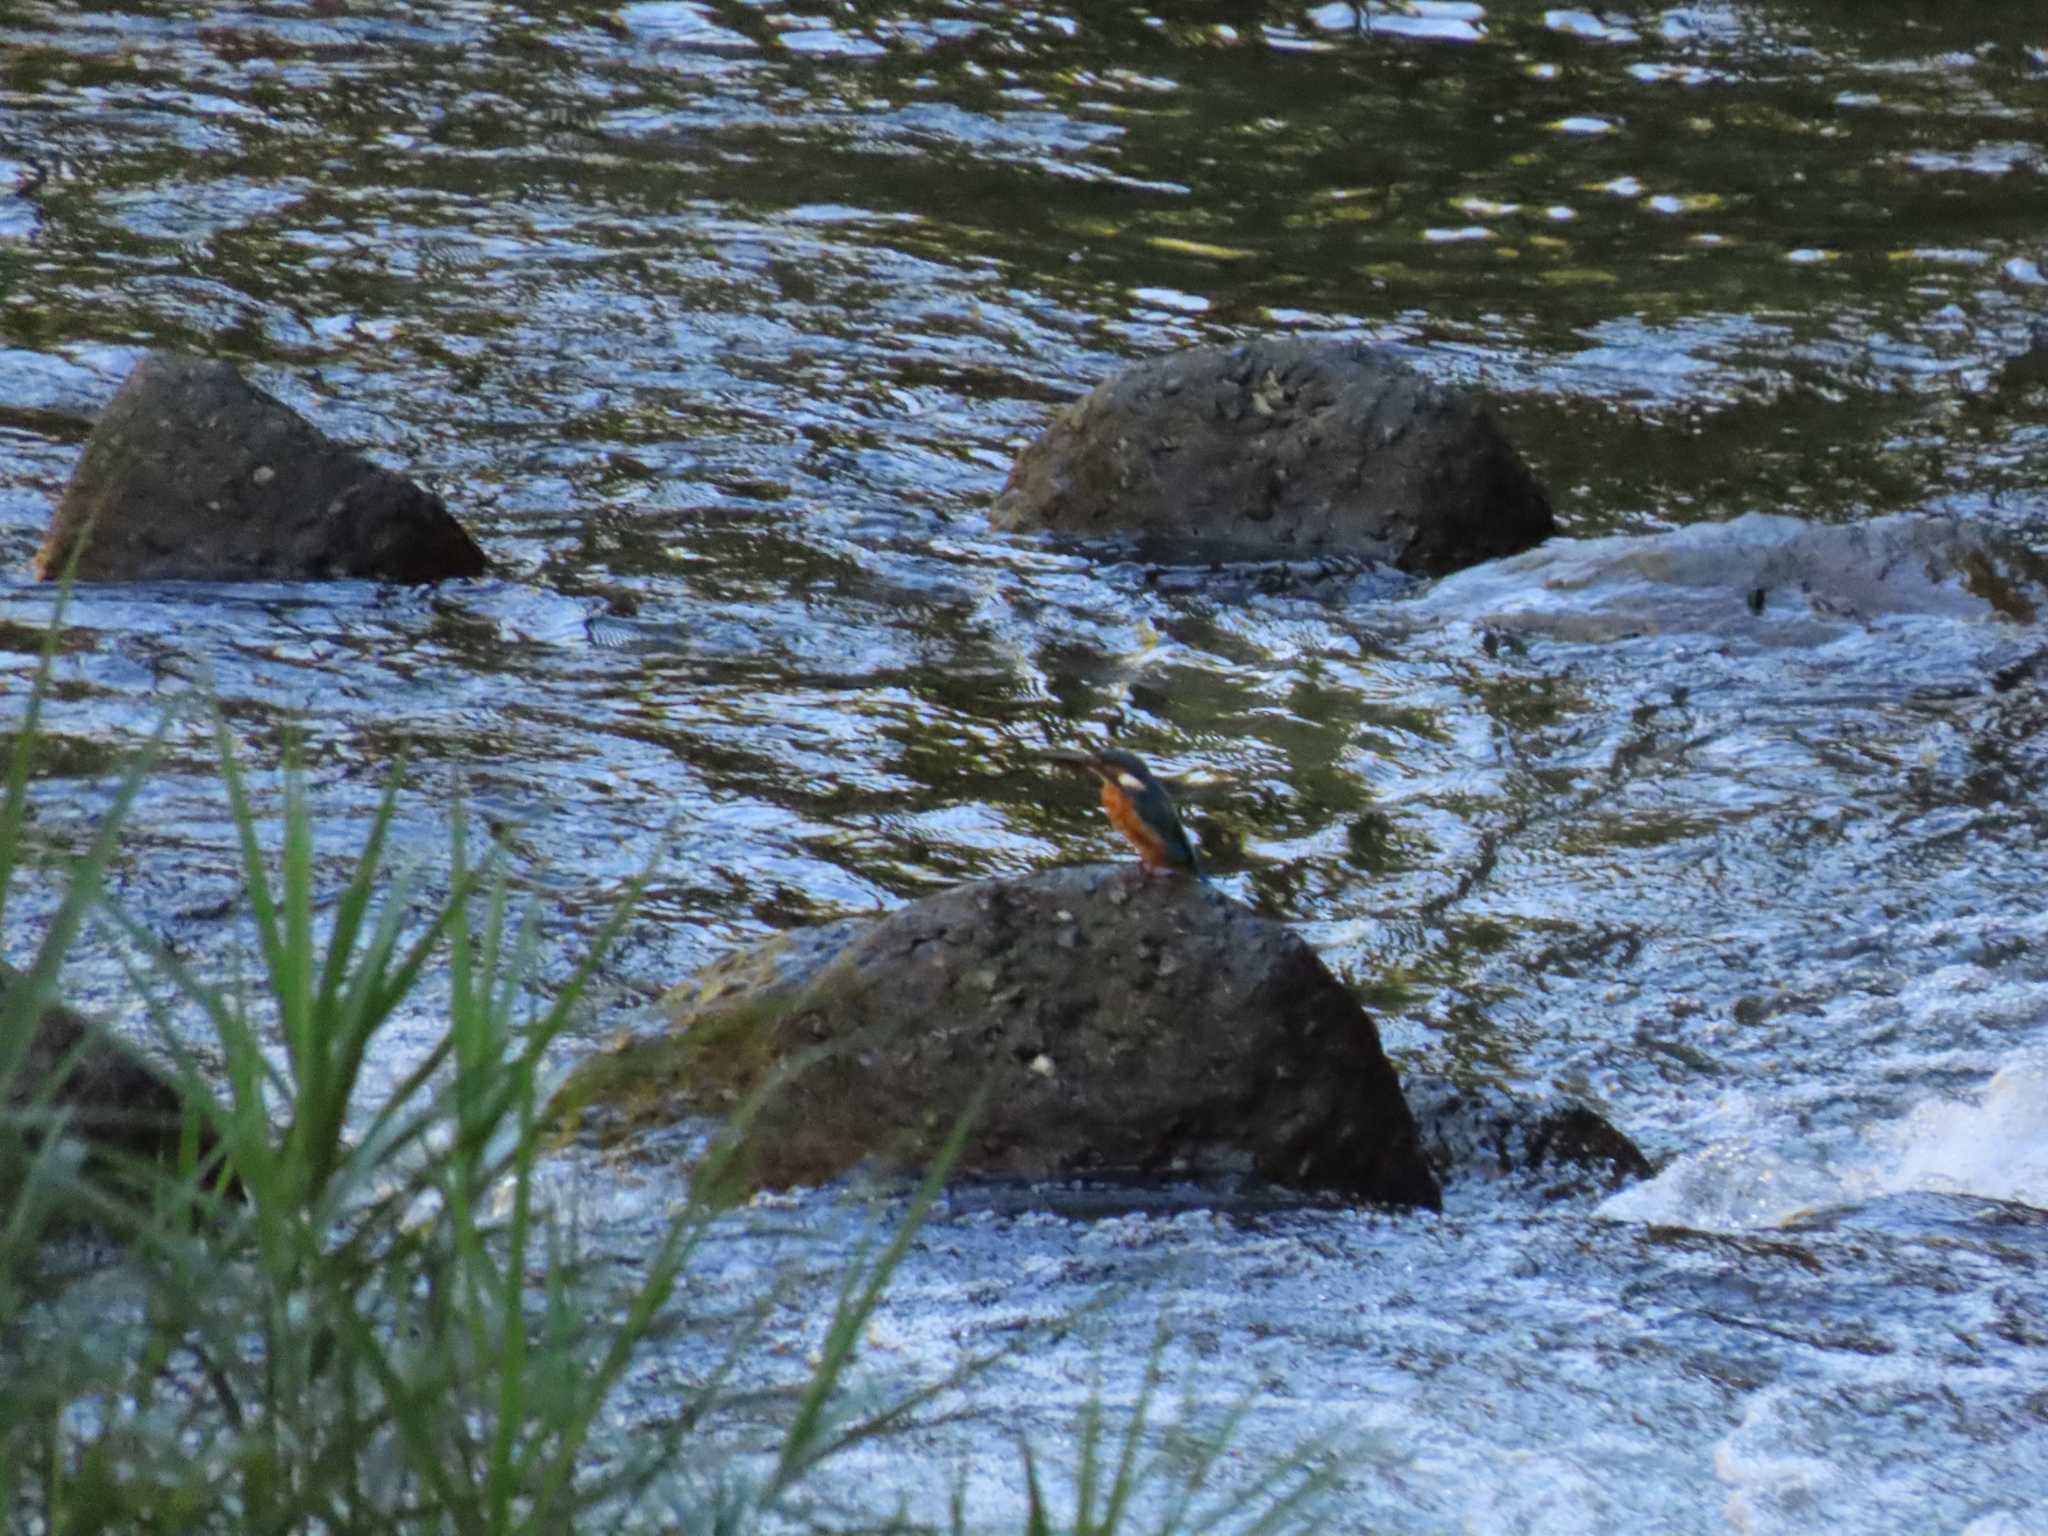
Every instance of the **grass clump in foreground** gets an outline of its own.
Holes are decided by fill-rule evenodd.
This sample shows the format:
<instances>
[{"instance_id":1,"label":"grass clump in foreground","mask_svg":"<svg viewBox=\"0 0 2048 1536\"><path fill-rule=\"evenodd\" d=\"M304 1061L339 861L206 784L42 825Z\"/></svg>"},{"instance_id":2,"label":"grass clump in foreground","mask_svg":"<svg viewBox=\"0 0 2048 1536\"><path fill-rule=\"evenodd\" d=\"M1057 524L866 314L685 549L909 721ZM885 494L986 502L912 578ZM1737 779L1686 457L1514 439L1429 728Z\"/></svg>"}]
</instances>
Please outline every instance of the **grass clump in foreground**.
<instances>
[{"instance_id":1,"label":"grass clump in foreground","mask_svg":"<svg viewBox=\"0 0 2048 1536\"><path fill-rule=\"evenodd\" d=\"M935 1171L888 1237L849 1258L807 1381L766 1392L748 1362L768 1306L710 1318L686 1305L688 1268L722 1217L703 1200L679 1208L654 1248L629 1265L595 1266L538 1192L547 1141L541 1065L626 916L621 909L553 1000L537 1003L538 911L516 906L495 849L473 861L457 816L443 896L386 867L398 786L389 788L337 899L316 902L312 823L301 775L288 763L275 851L268 851L224 725L216 723L219 757L261 962L259 987L233 992L205 982L99 896L101 879L151 755L144 753L84 855L23 979L0 999L0 1089L19 1067L67 952L91 915L117 923L150 962L138 978L204 1014L220 1064L204 1073L167 1027L161 1037L188 1108L175 1159L83 1158L59 1104L34 1083L0 1103L0 1525L49 1532L557 1533L632 1528L741 1533L802 1518L804 1483L838 1451L899 1425L970 1372L881 1404L851 1402L846 1380L857 1346L939 1185ZM1157 1374L1117 1445L1097 1405L1078 1428L1071 1514L1056 1516L1028 1451L1022 1533L1131 1529L1141 1487L1160 1484L1146 1530L1310 1530L1319 1476L1302 1464L1277 1469L1244 1499L1199 1499L1222 1443L1171 1436L1156 1454L1143 1418ZM428 986L446 997L447 1032L373 1102L368 1072L381 1030ZM666 1383L662 1421L623 1440L603 1423L631 1369L652 1348L686 1345L692 1380ZM0 920L23 845L40 677L0 797ZM57 1275L48 1233L84 1218L119 1241L120 1262ZM720 1453L741 1404L752 1454Z\"/></svg>"}]
</instances>

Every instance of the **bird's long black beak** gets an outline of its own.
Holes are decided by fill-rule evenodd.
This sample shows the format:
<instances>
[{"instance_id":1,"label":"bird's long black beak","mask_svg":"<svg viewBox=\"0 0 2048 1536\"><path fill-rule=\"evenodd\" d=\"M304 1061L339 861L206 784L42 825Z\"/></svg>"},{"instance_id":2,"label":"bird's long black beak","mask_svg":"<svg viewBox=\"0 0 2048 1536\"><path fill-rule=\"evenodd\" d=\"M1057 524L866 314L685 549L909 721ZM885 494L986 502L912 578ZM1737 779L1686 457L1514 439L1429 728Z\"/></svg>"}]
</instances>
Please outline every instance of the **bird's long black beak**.
<instances>
[{"instance_id":1,"label":"bird's long black beak","mask_svg":"<svg viewBox=\"0 0 2048 1536\"><path fill-rule=\"evenodd\" d=\"M1098 760L1095 754L1087 751L1072 749L1056 749L1042 753L1043 760L1065 766L1091 771L1095 770Z\"/></svg>"}]
</instances>

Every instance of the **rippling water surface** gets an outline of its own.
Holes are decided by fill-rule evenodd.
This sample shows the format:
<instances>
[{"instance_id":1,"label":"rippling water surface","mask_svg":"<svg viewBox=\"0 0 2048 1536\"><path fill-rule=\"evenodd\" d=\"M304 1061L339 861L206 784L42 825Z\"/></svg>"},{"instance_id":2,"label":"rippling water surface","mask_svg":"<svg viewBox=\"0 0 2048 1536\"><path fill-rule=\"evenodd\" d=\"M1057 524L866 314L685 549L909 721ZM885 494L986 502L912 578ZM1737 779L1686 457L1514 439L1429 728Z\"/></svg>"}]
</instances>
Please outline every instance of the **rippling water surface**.
<instances>
[{"instance_id":1,"label":"rippling water surface","mask_svg":"<svg viewBox=\"0 0 2048 1536\"><path fill-rule=\"evenodd\" d=\"M1396 345L1426 373L1479 388L1551 488L1568 535L1651 534L1757 511L1843 524L1903 511L1954 513L2048 547L2048 397L2021 359L2048 292L2048 31L2024 4L1676 6L859 3L27 4L1 14L0 702L18 702L54 598L24 574L92 417L143 348L173 344L229 358L322 426L441 489L500 566L492 580L417 593L335 586L89 588L74 603L34 825L43 848L77 846L126 752L201 681L226 702L268 790L285 728L302 730L330 853L351 851L392 761L413 764L405 843L431 862L458 793L503 832L570 943L646 868L651 892L606 978L612 1016L747 936L1105 850L1084 790L1045 781L1036 752L1109 729L1168 771L1228 888L1303 927L1374 1003L1401 1064L1594 1100L1667 1168L1600 1210L1467 1185L1445 1216L1079 1217L956 1209L928 1237L869 1356L878 1379L918 1379L1015 1325L1121 1286L1107 1330L1034 1351L971 1418L874 1456L859 1477L931 1496L962 1465L977 1509L1014 1507L1017 1426L1056 1436L1096 1380L1127 1401L1155 1317L1173 1325L1172 1390L1252 1402L1249 1451L1332 1433L1354 1448L1344 1496L1383 1530L1963 1530L1993 1536L2048 1528L2042 1206L2048 1203L2048 1019L2038 624L1905 613L1754 631L1696 622L1515 628L1471 585L1413 594L1369 575L1169 572L992 533L982 516L1016 448L1062 403L1134 356L1263 330L1347 331ZM206 965L235 965L229 828L201 728L178 725L115 876L117 895ZM671 1189L667 1172L569 1165L628 1246ZM81 1001L132 1015L121 972L93 947L70 982ZM31 884L0 947L18 960L52 894ZM831 1229L822 1199L779 1214Z\"/></svg>"}]
</instances>

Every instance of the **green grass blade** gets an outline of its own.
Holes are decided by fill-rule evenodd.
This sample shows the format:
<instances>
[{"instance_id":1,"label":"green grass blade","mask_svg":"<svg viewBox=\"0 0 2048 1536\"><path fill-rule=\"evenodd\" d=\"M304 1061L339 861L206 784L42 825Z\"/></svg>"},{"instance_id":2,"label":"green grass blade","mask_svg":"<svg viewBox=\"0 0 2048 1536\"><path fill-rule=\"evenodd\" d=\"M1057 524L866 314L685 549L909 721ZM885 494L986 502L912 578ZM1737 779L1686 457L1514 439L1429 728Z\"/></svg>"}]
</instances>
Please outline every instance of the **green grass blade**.
<instances>
[{"instance_id":1,"label":"green grass blade","mask_svg":"<svg viewBox=\"0 0 2048 1536\"><path fill-rule=\"evenodd\" d=\"M343 994L350 975L349 959L353 956L383 863L383 852L387 836L396 815L398 796L403 780L403 764L397 764L391 770L350 881L339 899L319 988L320 996L332 998Z\"/></svg>"},{"instance_id":2,"label":"green grass blade","mask_svg":"<svg viewBox=\"0 0 2048 1536\"><path fill-rule=\"evenodd\" d=\"M46 631L20 724L10 750L4 793L0 793L0 930L4 930L5 914L12 873L22 857L22 831L26 823L28 787L39 726L63 632L63 620L71 598L72 584L68 572L58 591L49 626Z\"/></svg>"},{"instance_id":3,"label":"green grass blade","mask_svg":"<svg viewBox=\"0 0 2048 1536\"><path fill-rule=\"evenodd\" d=\"M275 975L279 969L282 943L277 907L268 879L268 864L257 837L256 819L224 713L216 703L214 710L216 757L228 797L230 818L236 829L248 897L256 924L266 970Z\"/></svg>"}]
</instances>

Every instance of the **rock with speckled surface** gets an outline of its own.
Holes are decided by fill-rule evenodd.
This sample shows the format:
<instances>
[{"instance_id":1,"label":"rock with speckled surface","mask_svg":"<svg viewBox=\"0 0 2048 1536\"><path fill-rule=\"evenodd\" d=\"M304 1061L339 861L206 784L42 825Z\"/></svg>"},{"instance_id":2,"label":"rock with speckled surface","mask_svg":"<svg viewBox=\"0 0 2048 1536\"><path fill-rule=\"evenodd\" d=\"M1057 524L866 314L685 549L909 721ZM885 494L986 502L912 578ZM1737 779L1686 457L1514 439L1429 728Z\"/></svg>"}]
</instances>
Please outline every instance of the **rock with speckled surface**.
<instances>
[{"instance_id":1,"label":"rock with speckled surface","mask_svg":"<svg viewBox=\"0 0 2048 1536\"><path fill-rule=\"evenodd\" d=\"M981 1102L953 1176L1013 1181L1226 1176L1360 1201L1437 1208L1440 1192L1372 1020L1299 934L1190 877L1147 877L1124 865L1078 867L970 884L913 902L884 917L778 937L714 965L665 1000L668 1026L585 1063L557 1098L556 1112L570 1123L624 1130L734 1109L777 1078L741 1124L741 1160L752 1188L818 1184L860 1167L891 1175L921 1172L977 1098Z\"/></svg>"},{"instance_id":2,"label":"rock with speckled surface","mask_svg":"<svg viewBox=\"0 0 2048 1536\"><path fill-rule=\"evenodd\" d=\"M60 578L75 556L77 578L85 581L378 579L411 583L480 575L487 565L483 553L437 497L330 438L225 363L158 351L139 362L95 424L58 508L36 566L40 579Z\"/></svg>"},{"instance_id":3,"label":"rock with speckled surface","mask_svg":"<svg viewBox=\"0 0 2048 1536\"><path fill-rule=\"evenodd\" d=\"M1137 536L1143 553L1163 560L1345 554L1381 561L1414 574L1437 575L1529 548L1549 536L1555 526L1546 493L1492 420L1466 391L1431 380L1383 348L1328 338L1269 338L1181 351L1135 364L1063 410L1019 457L991 515L1000 526L1080 535Z\"/></svg>"}]
</instances>

